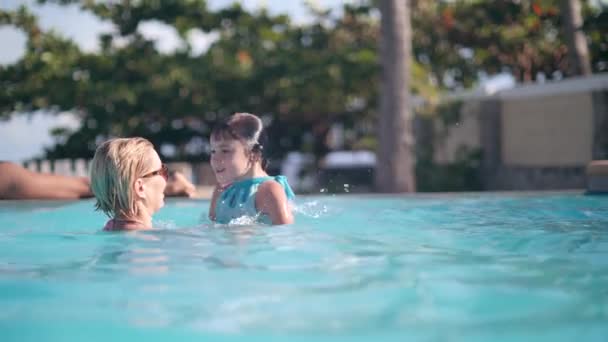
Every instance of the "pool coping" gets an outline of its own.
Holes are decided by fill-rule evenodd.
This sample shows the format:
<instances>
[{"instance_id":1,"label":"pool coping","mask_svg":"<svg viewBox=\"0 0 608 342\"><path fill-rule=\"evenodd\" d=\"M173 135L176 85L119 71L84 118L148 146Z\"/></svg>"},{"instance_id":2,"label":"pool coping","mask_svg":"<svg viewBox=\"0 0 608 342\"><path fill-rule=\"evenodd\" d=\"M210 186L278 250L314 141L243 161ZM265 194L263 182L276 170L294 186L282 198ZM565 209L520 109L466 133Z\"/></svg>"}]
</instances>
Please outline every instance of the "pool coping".
<instances>
[{"instance_id":1,"label":"pool coping","mask_svg":"<svg viewBox=\"0 0 608 342\"><path fill-rule=\"evenodd\" d=\"M325 198L344 197L351 198L355 197L370 198L434 198L457 197L481 197L499 195L504 195L514 197L523 197L545 195L572 195L595 196L608 196L606 193L591 193L584 189L569 189L565 190L531 190L483 191L451 192L427 192L405 193L362 193L352 192L348 193L344 192L338 193L311 193L297 194L297 198L307 198L311 197L318 198ZM50 200L38 199L16 200L0 200L0 205L4 204L27 203L75 203L83 201L90 201L94 198L85 198L74 200ZM181 197L166 197L167 203L188 201L197 202L209 202L210 198L203 198L199 197L195 198Z\"/></svg>"}]
</instances>

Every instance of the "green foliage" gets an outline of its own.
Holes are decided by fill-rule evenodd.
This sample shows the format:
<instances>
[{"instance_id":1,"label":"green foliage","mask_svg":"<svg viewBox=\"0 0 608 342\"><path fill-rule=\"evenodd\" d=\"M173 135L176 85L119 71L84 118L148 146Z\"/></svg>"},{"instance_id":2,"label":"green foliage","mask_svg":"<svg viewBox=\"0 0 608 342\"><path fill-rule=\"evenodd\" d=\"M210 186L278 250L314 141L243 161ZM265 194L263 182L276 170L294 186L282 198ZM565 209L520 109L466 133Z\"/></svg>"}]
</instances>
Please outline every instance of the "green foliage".
<instances>
[{"instance_id":1,"label":"green foliage","mask_svg":"<svg viewBox=\"0 0 608 342\"><path fill-rule=\"evenodd\" d=\"M28 45L24 57L15 64L1 68L0 111L5 118L16 112L26 112L42 109L53 112L70 111L77 113L82 120L82 126L75 132L62 129L55 130L59 144L47 152L49 157L91 157L96 142L111 136L143 136L149 138L157 147L172 146L176 153L162 156L167 159L198 160L207 158L204 147L210 128L215 121L236 111L248 111L262 115L271 122L272 151L277 155L302 146L302 135L312 134L312 126L331 122L345 116L371 120L375 111L377 67L376 61L377 25L361 8L347 7L345 15L326 24L328 18L322 14L310 25L293 25L287 16L272 16L264 11L249 14L237 5L215 12L209 11L204 1L146 1L113 3L82 1L58 1L62 3L74 3L104 19L111 20L118 29L118 34L100 36L102 48L99 53L84 53L71 42L50 32L41 32L35 20L23 6L16 13L1 11L2 24L14 25L28 32ZM203 55L194 55L189 45L170 54L158 53L153 44L136 31L137 25L151 18L175 27L184 38L192 28L217 34L218 39Z\"/></svg>"},{"instance_id":2,"label":"green foliage","mask_svg":"<svg viewBox=\"0 0 608 342\"><path fill-rule=\"evenodd\" d=\"M482 154L480 149L473 149L462 145L457 149L454 161L446 163L435 163L435 144L443 144L451 129L461 121L461 117L463 102L458 100L443 102L435 106L427 106L422 108L423 112L418 112L421 129L425 132L419 134L416 152L417 161L416 166L416 178L419 191L476 191L483 190L481 181L480 172Z\"/></svg>"},{"instance_id":3,"label":"green foliage","mask_svg":"<svg viewBox=\"0 0 608 342\"><path fill-rule=\"evenodd\" d=\"M597 8L586 6L584 10L584 16L585 20L584 24L583 31L587 33L591 58L591 65L594 72L604 72L608 71L608 4L602 2L603 7Z\"/></svg>"},{"instance_id":4,"label":"green foliage","mask_svg":"<svg viewBox=\"0 0 608 342\"><path fill-rule=\"evenodd\" d=\"M518 1L512 0L478 1L471 0L431 1L418 0L414 2L412 19L414 31L413 44L416 58L429 68L438 84L448 88L463 87L470 87L477 81L480 75L490 75L508 71L520 82L534 81L540 73L549 78L560 75L567 76L567 47L563 37L559 5L559 0L536 0ZM605 71L608 67L608 45L606 41L608 34L606 23L606 8L597 8L590 5L589 1L581 0L584 8L585 24L584 30L591 44L591 55L594 72Z\"/></svg>"},{"instance_id":5,"label":"green foliage","mask_svg":"<svg viewBox=\"0 0 608 342\"><path fill-rule=\"evenodd\" d=\"M480 171L482 155L480 149L469 149L462 147L457 153L455 161L445 164L438 164L433 161L432 154L426 153L419 153L416 166L416 178L418 190L422 192L453 191L478 191L483 190L481 179Z\"/></svg>"}]
</instances>

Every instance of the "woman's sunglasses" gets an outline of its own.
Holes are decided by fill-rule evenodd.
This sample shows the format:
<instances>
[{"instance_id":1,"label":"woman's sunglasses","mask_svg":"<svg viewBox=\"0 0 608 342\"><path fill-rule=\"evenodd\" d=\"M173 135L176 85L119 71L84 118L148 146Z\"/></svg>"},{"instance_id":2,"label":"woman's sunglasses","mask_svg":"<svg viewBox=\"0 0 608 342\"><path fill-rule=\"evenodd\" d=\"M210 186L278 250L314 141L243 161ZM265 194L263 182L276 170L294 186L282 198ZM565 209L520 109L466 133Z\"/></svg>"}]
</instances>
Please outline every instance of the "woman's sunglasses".
<instances>
[{"instance_id":1,"label":"woman's sunglasses","mask_svg":"<svg viewBox=\"0 0 608 342\"><path fill-rule=\"evenodd\" d=\"M161 168L160 169L146 174L142 176L141 177L141 178L145 178L152 177L158 175L162 176L165 180L166 181L168 181L169 177L168 166L167 168L166 164L162 164Z\"/></svg>"}]
</instances>

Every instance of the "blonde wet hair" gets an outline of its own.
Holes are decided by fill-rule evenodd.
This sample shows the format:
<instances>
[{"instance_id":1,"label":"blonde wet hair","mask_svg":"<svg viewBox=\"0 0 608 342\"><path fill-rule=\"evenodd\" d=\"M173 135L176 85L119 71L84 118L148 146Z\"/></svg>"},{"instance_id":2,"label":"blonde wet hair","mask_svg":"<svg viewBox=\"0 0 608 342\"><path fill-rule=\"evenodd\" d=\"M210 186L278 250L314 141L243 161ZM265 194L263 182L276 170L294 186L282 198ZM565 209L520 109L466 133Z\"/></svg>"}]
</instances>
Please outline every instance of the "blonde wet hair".
<instances>
[{"instance_id":1,"label":"blonde wet hair","mask_svg":"<svg viewBox=\"0 0 608 342\"><path fill-rule=\"evenodd\" d=\"M97 148L92 162L90 175L91 181L91 189L96 199L96 210L100 210L111 218L119 216L126 217L131 217L138 214L135 199L133 195L132 186L136 179L145 173L147 164L146 155L150 150L154 150L153 144L145 138L137 137L133 138L118 138L109 140L103 143Z\"/></svg>"}]
</instances>

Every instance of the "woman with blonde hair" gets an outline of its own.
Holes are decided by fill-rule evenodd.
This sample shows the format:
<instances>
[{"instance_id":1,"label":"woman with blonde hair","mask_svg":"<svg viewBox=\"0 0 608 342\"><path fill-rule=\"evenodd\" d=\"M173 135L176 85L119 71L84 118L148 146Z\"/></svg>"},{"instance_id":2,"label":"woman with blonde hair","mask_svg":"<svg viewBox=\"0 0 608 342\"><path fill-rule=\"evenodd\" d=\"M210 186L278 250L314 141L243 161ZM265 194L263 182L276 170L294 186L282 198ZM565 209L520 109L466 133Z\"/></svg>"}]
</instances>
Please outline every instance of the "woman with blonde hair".
<instances>
[{"instance_id":1,"label":"woman with blonde hair","mask_svg":"<svg viewBox=\"0 0 608 342\"><path fill-rule=\"evenodd\" d=\"M164 205L164 190L167 185L168 175L167 167L162 163L158 154L151 143L147 139L136 137L138 138L122 138L112 139L103 143L96 149L91 168L91 189L97 201L95 207L110 217L103 230L127 230L148 229L152 228L152 215Z\"/></svg>"}]
</instances>

